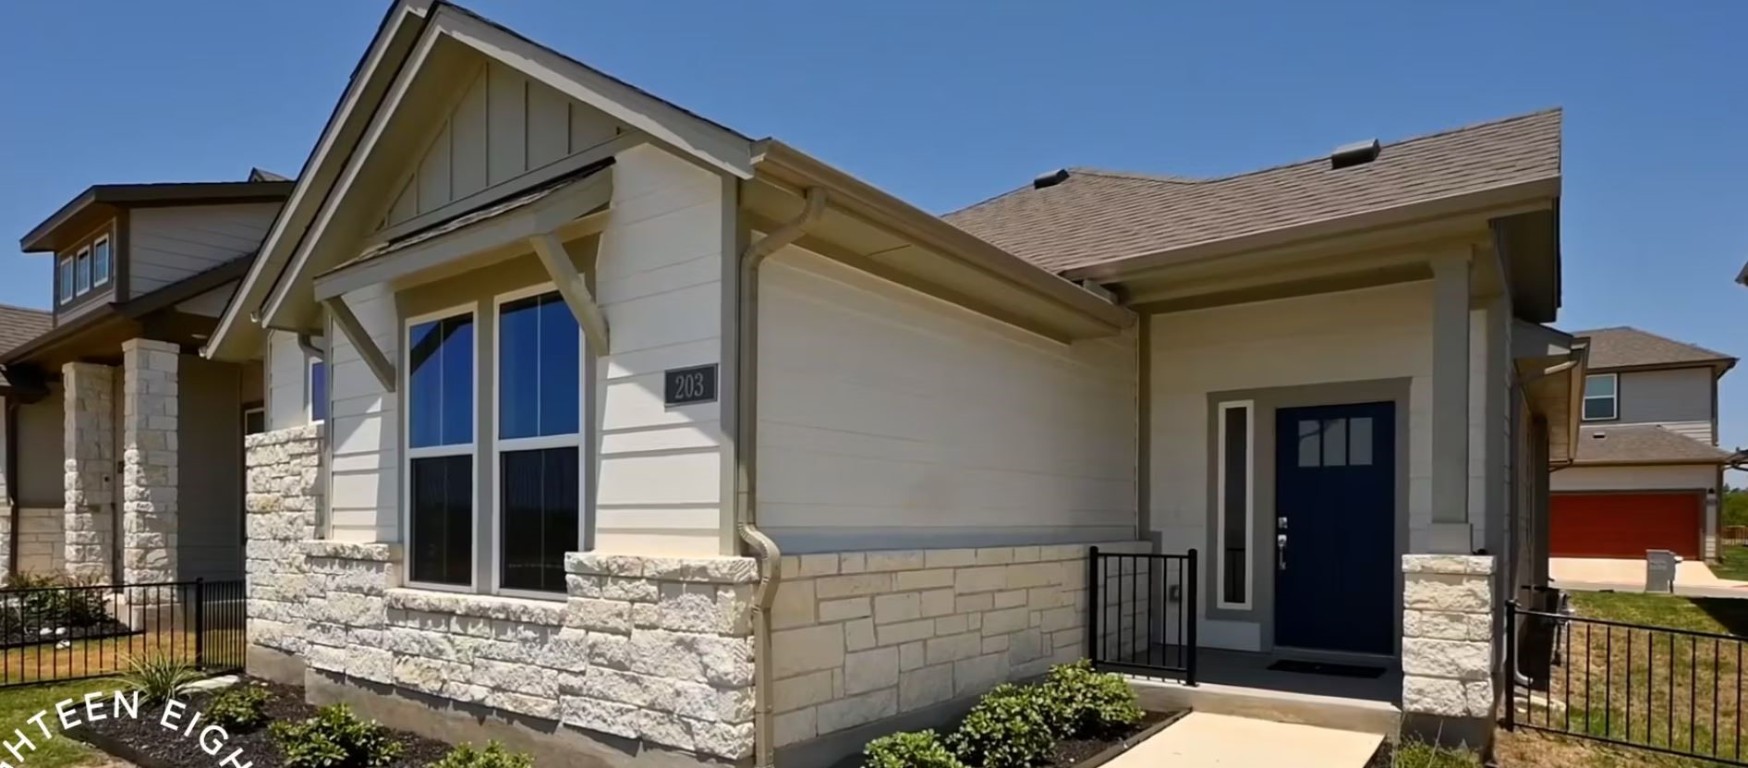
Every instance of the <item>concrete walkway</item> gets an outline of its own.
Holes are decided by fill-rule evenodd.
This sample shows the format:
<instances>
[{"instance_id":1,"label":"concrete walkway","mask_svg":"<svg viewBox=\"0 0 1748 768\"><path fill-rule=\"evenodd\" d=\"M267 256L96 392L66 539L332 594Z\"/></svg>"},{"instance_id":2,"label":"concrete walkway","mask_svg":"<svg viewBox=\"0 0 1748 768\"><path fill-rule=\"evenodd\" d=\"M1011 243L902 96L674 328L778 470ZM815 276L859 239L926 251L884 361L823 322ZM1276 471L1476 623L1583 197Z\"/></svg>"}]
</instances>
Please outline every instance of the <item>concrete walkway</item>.
<instances>
[{"instance_id":1,"label":"concrete walkway","mask_svg":"<svg viewBox=\"0 0 1748 768\"><path fill-rule=\"evenodd\" d=\"M1115 768L1152 768L1159 766L1186 768L1273 766L1292 766L1296 768L1363 768L1383 740L1379 735L1197 712L1192 713L1108 763Z\"/></svg>"},{"instance_id":2,"label":"concrete walkway","mask_svg":"<svg viewBox=\"0 0 1748 768\"><path fill-rule=\"evenodd\" d=\"M1642 592L1645 587L1645 562L1641 559L1580 558L1550 558L1549 564L1552 586L1562 589L1591 591L1608 590L1627 592ZM1683 561L1677 565L1675 593L1682 596L1748 598L1748 582L1718 579L1703 561Z\"/></svg>"}]
</instances>

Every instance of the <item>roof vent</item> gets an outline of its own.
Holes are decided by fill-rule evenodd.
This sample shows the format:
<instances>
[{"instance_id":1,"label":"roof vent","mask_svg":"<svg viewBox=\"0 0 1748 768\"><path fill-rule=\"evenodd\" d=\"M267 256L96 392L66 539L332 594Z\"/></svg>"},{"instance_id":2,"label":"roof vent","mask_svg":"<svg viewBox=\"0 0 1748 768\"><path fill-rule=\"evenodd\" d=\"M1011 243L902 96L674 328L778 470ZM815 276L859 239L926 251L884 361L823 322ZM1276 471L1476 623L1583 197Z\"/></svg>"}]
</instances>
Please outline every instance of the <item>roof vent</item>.
<instances>
[{"instance_id":1,"label":"roof vent","mask_svg":"<svg viewBox=\"0 0 1748 768\"><path fill-rule=\"evenodd\" d=\"M1337 148L1330 154L1331 169L1335 170L1369 163L1377 159L1381 151L1381 145L1377 138L1343 145Z\"/></svg>"},{"instance_id":2,"label":"roof vent","mask_svg":"<svg viewBox=\"0 0 1748 768\"><path fill-rule=\"evenodd\" d=\"M1068 179L1070 175L1069 171L1064 168L1042 174L1034 178L1032 185L1035 189L1042 189L1057 185Z\"/></svg>"}]
</instances>

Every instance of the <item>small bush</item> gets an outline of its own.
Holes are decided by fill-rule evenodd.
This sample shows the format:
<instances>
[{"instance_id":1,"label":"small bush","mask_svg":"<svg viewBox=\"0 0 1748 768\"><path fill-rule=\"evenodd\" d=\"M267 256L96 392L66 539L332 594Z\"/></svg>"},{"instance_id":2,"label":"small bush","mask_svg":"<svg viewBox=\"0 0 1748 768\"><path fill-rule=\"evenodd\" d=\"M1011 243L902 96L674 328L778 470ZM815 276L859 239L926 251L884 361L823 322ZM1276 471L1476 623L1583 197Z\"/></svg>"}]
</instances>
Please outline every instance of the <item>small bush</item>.
<instances>
[{"instance_id":1,"label":"small bush","mask_svg":"<svg viewBox=\"0 0 1748 768\"><path fill-rule=\"evenodd\" d=\"M864 768L964 768L963 764L938 738L933 729L917 732L900 732L871 741L864 750L865 757Z\"/></svg>"},{"instance_id":2,"label":"small bush","mask_svg":"<svg viewBox=\"0 0 1748 768\"><path fill-rule=\"evenodd\" d=\"M958 731L948 739L961 762L986 768L1022 768L1043 762L1054 747L1055 737L1045 713L1045 702L1040 699L1037 687L1025 688L1011 684L1004 684L989 691L969 713Z\"/></svg>"},{"instance_id":3,"label":"small bush","mask_svg":"<svg viewBox=\"0 0 1748 768\"><path fill-rule=\"evenodd\" d=\"M1060 737L1094 736L1107 734L1139 723L1143 716L1134 693L1125 680L1118 675L1096 672L1086 659L1075 663L1054 666L1039 693L1045 701L1043 709L1055 733Z\"/></svg>"},{"instance_id":4,"label":"small bush","mask_svg":"<svg viewBox=\"0 0 1748 768\"><path fill-rule=\"evenodd\" d=\"M285 768L372 768L389 764L401 753L402 745L391 738L385 728L373 721L365 722L355 717L345 704L336 704L319 710L315 716L299 722L275 722L269 728L283 755Z\"/></svg>"},{"instance_id":5,"label":"small bush","mask_svg":"<svg viewBox=\"0 0 1748 768\"><path fill-rule=\"evenodd\" d=\"M471 744L464 743L448 753L437 763L432 764L431 768L533 768L532 758L525 754L511 752L495 741L489 741L484 750L475 750Z\"/></svg>"},{"instance_id":6,"label":"small bush","mask_svg":"<svg viewBox=\"0 0 1748 768\"><path fill-rule=\"evenodd\" d=\"M109 618L106 603L107 589L90 589L101 581L94 577L73 577L58 573L37 574L21 573L9 578L0 596L7 598L5 619L14 629L15 634L26 634L45 628L80 628L94 626Z\"/></svg>"},{"instance_id":7,"label":"small bush","mask_svg":"<svg viewBox=\"0 0 1748 768\"><path fill-rule=\"evenodd\" d=\"M188 685L201 679L200 675L185 662L171 654L161 652L132 656L127 660L128 671L120 677L121 684L129 690L138 691L143 699L149 703L163 702L175 697L184 691Z\"/></svg>"},{"instance_id":8,"label":"small bush","mask_svg":"<svg viewBox=\"0 0 1748 768\"><path fill-rule=\"evenodd\" d=\"M210 720L238 732L252 730L265 723L268 719L265 710L265 704L271 697L271 693L265 686L258 684L232 686L216 696L206 707L205 711Z\"/></svg>"}]
</instances>

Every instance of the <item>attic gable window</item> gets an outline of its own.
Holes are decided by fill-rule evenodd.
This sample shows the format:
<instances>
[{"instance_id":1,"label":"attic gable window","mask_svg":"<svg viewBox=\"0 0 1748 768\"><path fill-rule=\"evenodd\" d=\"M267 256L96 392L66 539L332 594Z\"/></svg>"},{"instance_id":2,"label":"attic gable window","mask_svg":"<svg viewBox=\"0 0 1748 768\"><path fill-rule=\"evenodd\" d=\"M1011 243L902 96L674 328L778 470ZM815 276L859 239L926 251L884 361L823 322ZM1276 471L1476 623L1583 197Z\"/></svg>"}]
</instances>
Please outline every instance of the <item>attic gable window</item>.
<instances>
[{"instance_id":1,"label":"attic gable window","mask_svg":"<svg viewBox=\"0 0 1748 768\"><path fill-rule=\"evenodd\" d=\"M88 292L91 288L92 275L91 250L88 246L79 250L75 260L75 295L81 295Z\"/></svg>"},{"instance_id":2,"label":"attic gable window","mask_svg":"<svg viewBox=\"0 0 1748 768\"><path fill-rule=\"evenodd\" d=\"M93 274L92 287L102 286L109 282L111 274L111 248L109 238L105 236L98 239L92 245L92 268Z\"/></svg>"},{"instance_id":3,"label":"attic gable window","mask_svg":"<svg viewBox=\"0 0 1748 768\"><path fill-rule=\"evenodd\" d=\"M58 265L58 291L59 301L64 304L70 301L74 296L74 260L72 255L60 257Z\"/></svg>"},{"instance_id":4,"label":"attic gable window","mask_svg":"<svg viewBox=\"0 0 1748 768\"><path fill-rule=\"evenodd\" d=\"M1611 421L1619 418L1618 401L1618 374L1607 373L1587 375L1585 379L1582 419L1586 421Z\"/></svg>"}]
</instances>

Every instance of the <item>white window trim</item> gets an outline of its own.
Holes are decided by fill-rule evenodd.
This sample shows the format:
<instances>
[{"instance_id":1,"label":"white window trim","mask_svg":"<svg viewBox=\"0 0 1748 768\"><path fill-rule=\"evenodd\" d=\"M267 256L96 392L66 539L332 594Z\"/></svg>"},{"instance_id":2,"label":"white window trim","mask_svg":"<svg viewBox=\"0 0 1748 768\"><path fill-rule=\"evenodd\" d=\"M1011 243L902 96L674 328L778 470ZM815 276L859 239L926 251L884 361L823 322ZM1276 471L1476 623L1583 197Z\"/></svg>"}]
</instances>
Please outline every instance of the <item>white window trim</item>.
<instances>
[{"instance_id":1,"label":"white window trim","mask_svg":"<svg viewBox=\"0 0 1748 768\"><path fill-rule=\"evenodd\" d=\"M108 284L110 280L110 273L113 268L115 256L113 245L108 234L95 239L91 245L92 255L92 268L93 274L92 285L93 289ZM104 269L101 274L98 273L95 259L98 244L108 245L108 263L104 265Z\"/></svg>"},{"instance_id":2,"label":"white window trim","mask_svg":"<svg viewBox=\"0 0 1748 768\"><path fill-rule=\"evenodd\" d=\"M91 282L92 270L92 248L89 244L77 250L74 260L74 293L75 297L84 295L91 292L93 286ZM84 262L84 284L80 286L81 276L80 262Z\"/></svg>"},{"instance_id":3,"label":"white window trim","mask_svg":"<svg viewBox=\"0 0 1748 768\"><path fill-rule=\"evenodd\" d=\"M405 541L407 585L419 589L464 593L477 593L477 585L479 541L473 540L472 551L476 561L471 563L468 583L464 585L417 581L413 577L413 559L416 545L414 528L411 521L411 464L414 459L462 455L471 456L471 477L478 479L479 412L478 373L484 340L480 330L480 302L468 302L463 304L406 318L402 322L400 337L401 379L399 389L404 394L399 405L402 411L401 464L401 517ZM411 329L418 324L468 314L473 319L475 340L472 346L472 370L475 384L471 405L472 439L471 443L418 448L410 446L411 396ZM478 533L478 487L474 491L470 541Z\"/></svg>"},{"instance_id":4,"label":"white window trim","mask_svg":"<svg viewBox=\"0 0 1748 768\"><path fill-rule=\"evenodd\" d=\"M1585 392L1582 397L1581 408L1581 422L1607 422L1618 421L1620 417L1620 382L1618 373L1599 373L1587 375L1585 381ZM1590 400L1605 400L1609 400L1612 405L1610 416L1591 418L1584 407ZM1589 395L1588 390L1588 381L1593 378L1604 378L1608 378L1613 384L1611 395Z\"/></svg>"},{"instance_id":5,"label":"white window trim","mask_svg":"<svg viewBox=\"0 0 1748 768\"><path fill-rule=\"evenodd\" d=\"M72 253L59 258L56 267L56 277L58 281L57 300L60 304L70 303L75 296L74 287L76 267L74 263L74 258Z\"/></svg>"},{"instance_id":6,"label":"white window trim","mask_svg":"<svg viewBox=\"0 0 1748 768\"><path fill-rule=\"evenodd\" d=\"M549 282L497 295L493 300L493 328L490 350L491 379L494 410L490 473L490 524L491 538L489 559L491 592L498 595L543 600L567 600L566 592L545 592L501 587L502 570L501 537L501 454L506 450L531 450L556 447L577 447L579 492L577 551L583 551L588 533L586 511L589 492L588 458L582 436L590 433L591 424L587 398L593 366L589 364L586 335L579 329L578 432L573 434L500 440L495 432L501 428L501 410L497 407L501 392L501 309L504 304L558 290L555 284Z\"/></svg>"},{"instance_id":7,"label":"white window trim","mask_svg":"<svg viewBox=\"0 0 1748 768\"><path fill-rule=\"evenodd\" d=\"M1250 610L1254 605L1256 555L1254 551L1255 499L1256 478L1255 472L1256 423L1254 400L1219 402L1216 424L1217 442L1215 459L1216 473L1216 505L1215 509L1216 555L1215 600L1219 609ZM1244 599L1240 602L1230 602L1225 599L1225 583L1227 568L1226 525L1226 484L1227 474L1226 453L1227 415L1232 410L1245 410L1247 415L1246 434L1245 468L1247 485L1245 504Z\"/></svg>"}]
</instances>

